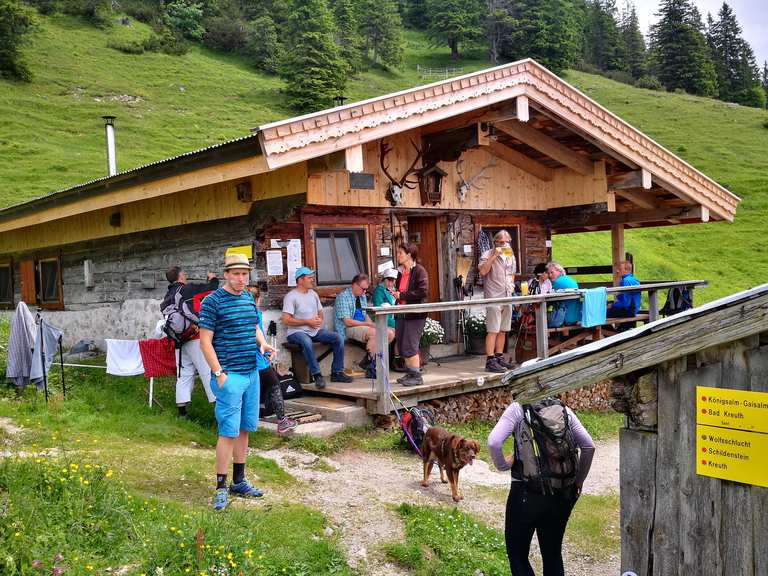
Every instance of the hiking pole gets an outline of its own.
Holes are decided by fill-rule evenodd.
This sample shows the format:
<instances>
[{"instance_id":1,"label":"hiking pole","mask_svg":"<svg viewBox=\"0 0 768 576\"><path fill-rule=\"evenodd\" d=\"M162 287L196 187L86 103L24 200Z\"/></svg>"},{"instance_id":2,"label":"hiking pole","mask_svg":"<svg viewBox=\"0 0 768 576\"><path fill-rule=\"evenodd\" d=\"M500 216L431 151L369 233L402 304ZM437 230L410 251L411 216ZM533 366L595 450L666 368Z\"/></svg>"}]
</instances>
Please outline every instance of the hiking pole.
<instances>
[{"instance_id":1,"label":"hiking pole","mask_svg":"<svg viewBox=\"0 0 768 576\"><path fill-rule=\"evenodd\" d=\"M40 328L39 332L40 354L41 366L42 374L45 396L46 404L49 399L49 395L47 377L45 363L44 347L43 328L43 320L39 313L38 314L39 324Z\"/></svg>"},{"instance_id":2,"label":"hiking pole","mask_svg":"<svg viewBox=\"0 0 768 576\"><path fill-rule=\"evenodd\" d=\"M59 335L58 342L60 361L60 366L62 386L63 397L66 398L65 374L64 373L63 350L62 341L63 337Z\"/></svg>"}]
</instances>

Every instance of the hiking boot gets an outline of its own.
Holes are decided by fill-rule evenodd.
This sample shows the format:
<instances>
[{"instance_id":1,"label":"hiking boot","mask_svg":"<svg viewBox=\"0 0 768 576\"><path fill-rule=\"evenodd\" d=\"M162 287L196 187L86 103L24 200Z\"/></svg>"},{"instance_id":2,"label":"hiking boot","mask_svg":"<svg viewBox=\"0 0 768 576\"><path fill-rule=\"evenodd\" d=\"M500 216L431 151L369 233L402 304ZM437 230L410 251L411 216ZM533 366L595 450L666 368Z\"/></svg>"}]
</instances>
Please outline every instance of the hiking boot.
<instances>
[{"instance_id":1,"label":"hiking boot","mask_svg":"<svg viewBox=\"0 0 768 576\"><path fill-rule=\"evenodd\" d=\"M279 419L277 426L277 434L285 434L297 427L298 423L297 421L287 417L282 417L284 418Z\"/></svg>"},{"instance_id":2,"label":"hiking boot","mask_svg":"<svg viewBox=\"0 0 768 576\"><path fill-rule=\"evenodd\" d=\"M325 380L322 374L318 373L313 376L314 382L314 384L317 389L321 389L325 388L326 384Z\"/></svg>"},{"instance_id":3,"label":"hiking boot","mask_svg":"<svg viewBox=\"0 0 768 576\"><path fill-rule=\"evenodd\" d=\"M415 371L409 370L405 375L397 380L398 383L403 386L414 386L423 384L423 379L422 375L420 371Z\"/></svg>"},{"instance_id":4,"label":"hiking boot","mask_svg":"<svg viewBox=\"0 0 768 576\"><path fill-rule=\"evenodd\" d=\"M504 368L508 370L514 369L517 365L518 364L505 361L503 355L497 355L495 358L498 364L502 366Z\"/></svg>"},{"instance_id":5,"label":"hiking boot","mask_svg":"<svg viewBox=\"0 0 768 576\"><path fill-rule=\"evenodd\" d=\"M217 489L214 495L213 500L213 510L218 511L225 509L228 504L228 494L227 489L223 488L221 489Z\"/></svg>"},{"instance_id":6,"label":"hiking boot","mask_svg":"<svg viewBox=\"0 0 768 576\"><path fill-rule=\"evenodd\" d=\"M499 373L503 373L507 371L507 369L499 363L497 358L496 357L487 359L485 367L485 372Z\"/></svg>"},{"instance_id":7,"label":"hiking boot","mask_svg":"<svg viewBox=\"0 0 768 576\"><path fill-rule=\"evenodd\" d=\"M393 359L390 366L390 370L394 372L407 373L407 368L405 365L403 358L398 356Z\"/></svg>"},{"instance_id":8,"label":"hiking boot","mask_svg":"<svg viewBox=\"0 0 768 576\"><path fill-rule=\"evenodd\" d=\"M236 484L230 484L229 489L229 493L233 495L245 498L259 498L263 496L263 492L257 488L250 485L246 479Z\"/></svg>"},{"instance_id":9,"label":"hiking boot","mask_svg":"<svg viewBox=\"0 0 768 576\"><path fill-rule=\"evenodd\" d=\"M376 379L377 377L376 369L375 364L372 363L367 367L365 376L369 379Z\"/></svg>"},{"instance_id":10,"label":"hiking boot","mask_svg":"<svg viewBox=\"0 0 768 576\"><path fill-rule=\"evenodd\" d=\"M349 383L353 382L353 378L349 376L343 372L335 372L331 374L331 381L334 382Z\"/></svg>"}]
</instances>

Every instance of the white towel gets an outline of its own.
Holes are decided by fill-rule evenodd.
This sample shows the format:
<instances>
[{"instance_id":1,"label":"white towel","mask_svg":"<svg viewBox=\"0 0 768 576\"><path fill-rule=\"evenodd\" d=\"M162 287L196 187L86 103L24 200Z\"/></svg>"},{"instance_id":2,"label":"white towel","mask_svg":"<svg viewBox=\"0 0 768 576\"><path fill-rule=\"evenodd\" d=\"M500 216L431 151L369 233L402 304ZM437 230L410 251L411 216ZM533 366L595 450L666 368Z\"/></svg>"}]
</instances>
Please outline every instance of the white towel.
<instances>
[{"instance_id":1,"label":"white towel","mask_svg":"<svg viewBox=\"0 0 768 576\"><path fill-rule=\"evenodd\" d=\"M144 373L144 365L140 354L138 340L126 340L106 339L107 349L107 373L112 375L125 376L139 375Z\"/></svg>"}]
</instances>

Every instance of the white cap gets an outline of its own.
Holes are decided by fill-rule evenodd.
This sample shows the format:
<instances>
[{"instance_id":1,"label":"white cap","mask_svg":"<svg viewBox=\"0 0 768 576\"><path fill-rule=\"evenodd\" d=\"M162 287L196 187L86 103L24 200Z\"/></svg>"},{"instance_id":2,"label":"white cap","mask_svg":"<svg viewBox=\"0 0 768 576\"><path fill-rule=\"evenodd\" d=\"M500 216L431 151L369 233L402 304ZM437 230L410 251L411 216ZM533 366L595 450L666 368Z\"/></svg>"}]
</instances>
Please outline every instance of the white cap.
<instances>
[{"instance_id":1,"label":"white cap","mask_svg":"<svg viewBox=\"0 0 768 576\"><path fill-rule=\"evenodd\" d=\"M398 275L398 271L395 269L392 268L385 270L382 275L382 279L388 279L386 278L396 279Z\"/></svg>"}]
</instances>

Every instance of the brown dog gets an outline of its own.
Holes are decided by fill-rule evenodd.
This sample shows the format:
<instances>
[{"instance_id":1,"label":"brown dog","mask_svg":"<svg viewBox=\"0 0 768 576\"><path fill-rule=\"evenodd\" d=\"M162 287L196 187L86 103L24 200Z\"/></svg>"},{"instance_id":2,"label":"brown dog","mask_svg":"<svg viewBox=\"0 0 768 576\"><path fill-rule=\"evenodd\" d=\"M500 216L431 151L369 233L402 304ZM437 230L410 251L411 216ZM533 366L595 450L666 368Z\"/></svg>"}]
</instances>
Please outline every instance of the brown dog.
<instances>
[{"instance_id":1,"label":"brown dog","mask_svg":"<svg viewBox=\"0 0 768 576\"><path fill-rule=\"evenodd\" d=\"M441 482L450 482L453 501L458 502L463 498L458 491L458 481L459 471L467 464L471 465L480 448L477 441L466 439L438 427L431 427L426 434L421 449L423 461L423 480L421 484L426 487L433 465L436 460L440 470Z\"/></svg>"}]
</instances>

